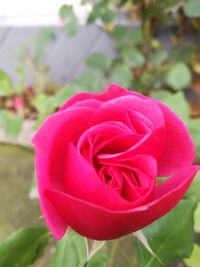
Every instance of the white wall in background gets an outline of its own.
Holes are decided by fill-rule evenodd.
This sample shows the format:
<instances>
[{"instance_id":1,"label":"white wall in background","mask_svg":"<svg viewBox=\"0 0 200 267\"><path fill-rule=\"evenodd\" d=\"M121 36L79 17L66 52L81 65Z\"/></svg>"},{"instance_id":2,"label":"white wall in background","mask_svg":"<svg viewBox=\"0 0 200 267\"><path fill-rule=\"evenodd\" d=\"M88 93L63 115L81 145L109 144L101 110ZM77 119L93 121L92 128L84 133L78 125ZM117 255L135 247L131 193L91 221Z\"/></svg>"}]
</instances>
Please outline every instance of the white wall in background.
<instances>
[{"instance_id":1,"label":"white wall in background","mask_svg":"<svg viewBox=\"0 0 200 267\"><path fill-rule=\"evenodd\" d=\"M60 21L58 15L58 10L62 4L66 4L73 5L76 13L80 19L80 23L84 23L87 13L87 9L80 6L81 0L65 0L67 1L61 0L0 0L0 26L36 26L55 25L59 25Z\"/></svg>"}]
</instances>

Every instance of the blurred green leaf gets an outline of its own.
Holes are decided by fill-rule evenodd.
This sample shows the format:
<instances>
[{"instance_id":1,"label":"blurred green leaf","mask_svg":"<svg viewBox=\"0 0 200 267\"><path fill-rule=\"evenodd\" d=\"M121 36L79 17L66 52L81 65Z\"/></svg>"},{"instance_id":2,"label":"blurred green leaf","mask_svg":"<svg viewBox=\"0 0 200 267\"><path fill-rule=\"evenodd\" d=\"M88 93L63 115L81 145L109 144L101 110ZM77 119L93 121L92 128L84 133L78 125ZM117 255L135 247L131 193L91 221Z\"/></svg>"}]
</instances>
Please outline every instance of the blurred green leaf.
<instances>
[{"instance_id":1,"label":"blurred green leaf","mask_svg":"<svg viewBox=\"0 0 200 267\"><path fill-rule=\"evenodd\" d=\"M101 70L108 70L110 68L112 61L106 54L100 53L94 53L92 54L87 58L86 63L89 67Z\"/></svg>"},{"instance_id":2,"label":"blurred green leaf","mask_svg":"<svg viewBox=\"0 0 200 267\"><path fill-rule=\"evenodd\" d=\"M121 41L127 36L127 28L123 26L118 25L116 26L115 27L111 33L111 37L116 40Z\"/></svg>"},{"instance_id":3,"label":"blurred green leaf","mask_svg":"<svg viewBox=\"0 0 200 267\"><path fill-rule=\"evenodd\" d=\"M185 259L184 261L186 265L187 264L188 267L200 267L200 246L196 244L194 244L194 248L193 249L192 254L189 259Z\"/></svg>"},{"instance_id":4,"label":"blurred green leaf","mask_svg":"<svg viewBox=\"0 0 200 267\"><path fill-rule=\"evenodd\" d=\"M14 89L12 83L12 81L9 75L4 72L5 71L0 70L0 96L8 96L12 94L13 92L14 94Z\"/></svg>"},{"instance_id":5,"label":"blurred green leaf","mask_svg":"<svg viewBox=\"0 0 200 267\"><path fill-rule=\"evenodd\" d=\"M151 93L151 97L152 97L158 100L163 102L165 98L166 99L168 97L169 97L173 94L168 91L164 90L157 90L159 91L154 91Z\"/></svg>"},{"instance_id":6,"label":"blurred green leaf","mask_svg":"<svg viewBox=\"0 0 200 267\"><path fill-rule=\"evenodd\" d=\"M126 28L127 34L127 38L128 44L137 45L141 43L143 38L143 34L141 28L137 27L136 26L133 30L129 31L128 32Z\"/></svg>"},{"instance_id":7,"label":"blurred green leaf","mask_svg":"<svg viewBox=\"0 0 200 267\"><path fill-rule=\"evenodd\" d=\"M38 94L34 100L34 106L37 110L38 112L43 114L44 113L45 113L47 109L49 104L49 100L48 96L42 93Z\"/></svg>"},{"instance_id":8,"label":"blurred green leaf","mask_svg":"<svg viewBox=\"0 0 200 267\"><path fill-rule=\"evenodd\" d=\"M169 96L163 99L162 102L168 106L171 109L187 124L189 123L189 106L184 96L183 92L177 92L179 93L172 94Z\"/></svg>"},{"instance_id":9,"label":"blurred green leaf","mask_svg":"<svg viewBox=\"0 0 200 267\"><path fill-rule=\"evenodd\" d=\"M171 211L166 215L143 229L143 232L147 239L150 246L159 259L165 264L169 263L173 260L182 258L189 257L192 251L194 238L193 229L194 221L193 216L196 206L196 201L193 199L186 199L188 200L183 200ZM139 259L139 267L159 267L164 266L156 260L144 247L141 243L137 242L138 253Z\"/></svg>"},{"instance_id":10,"label":"blurred green leaf","mask_svg":"<svg viewBox=\"0 0 200 267\"><path fill-rule=\"evenodd\" d=\"M58 241L56 246L56 250L52 258L50 265L50 267L58 267L58 262L59 266L66 267L83 267L83 266L86 261L86 248L84 238L80 236L76 233L70 230L68 230L64 237L63 236L62 240Z\"/></svg>"},{"instance_id":11,"label":"blurred green leaf","mask_svg":"<svg viewBox=\"0 0 200 267\"><path fill-rule=\"evenodd\" d=\"M5 128L6 134L13 136L17 136L20 132L22 128L23 123L23 119L18 115L14 115L10 117L9 117L6 124L6 130Z\"/></svg>"},{"instance_id":12,"label":"blurred green leaf","mask_svg":"<svg viewBox=\"0 0 200 267\"><path fill-rule=\"evenodd\" d=\"M143 54L138 50L134 48L125 47L127 48L125 49L123 49L122 54L122 58L125 64L131 68L136 68L142 66L145 62L145 58Z\"/></svg>"},{"instance_id":13,"label":"blurred green leaf","mask_svg":"<svg viewBox=\"0 0 200 267\"><path fill-rule=\"evenodd\" d=\"M196 154L197 158L200 159L200 137L199 139L200 135L200 126L199 128L200 123L200 119L198 118L196 119L190 119L188 123L189 130L193 140L195 144Z\"/></svg>"},{"instance_id":14,"label":"blurred green leaf","mask_svg":"<svg viewBox=\"0 0 200 267\"><path fill-rule=\"evenodd\" d=\"M155 68L161 67L160 66L161 64L167 60L168 56L167 52L164 50L156 50L150 57L149 63Z\"/></svg>"},{"instance_id":15,"label":"blurred green leaf","mask_svg":"<svg viewBox=\"0 0 200 267\"><path fill-rule=\"evenodd\" d=\"M173 89L178 90L183 89L188 86L190 85L191 81L191 73L187 65L183 63L177 63L171 67L167 75L167 82Z\"/></svg>"},{"instance_id":16,"label":"blurred green leaf","mask_svg":"<svg viewBox=\"0 0 200 267\"><path fill-rule=\"evenodd\" d=\"M48 44L55 39L55 34L53 29L51 28L44 28L40 30L36 36L33 48L33 53L34 57L38 60L42 59L44 57L45 49Z\"/></svg>"},{"instance_id":17,"label":"blurred green leaf","mask_svg":"<svg viewBox=\"0 0 200 267\"><path fill-rule=\"evenodd\" d=\"M59 11L60 18L64 21L65 26L65 30L66 32L69 36L73 36L77 33L79 26L78 20L75 14L72 6L68 5L62 5Z\"/></svg>"},{"instance_id":18,"label":"blurred green leaf","mask_svg":"<svg viewBox=\"0 0 200 267\"><path fill-rule=\"evenodd\" d=\"M200 200L200 171L196 176L191 185L189 189L186 194L187 197L196 197L199 202Z\"/></svg>"},{"instance_id":19,"label":"blurred green leaf","mask_svg":"<svg viewBox=\"0 0 200 267\"><path fill-rule=\"evenodd\" d=\"M82 74L77 78L73 84L74 87L79 91L98 91L98 90L103 88L105 84L105 80L101 72L90 70L92 71L88 71Z\"/></svg>"},{"instance_id":20,"label":"blurred green leaf","mask_svg":"<svg viewBox=\"0 0 200 267\"><path fill-rule=\"evenodd\" d=\"M128 87L130 86L133 78L132 74L129 68L124 64L117 64L112 70L110 76L110 80L111 84L113 82L120 84L121 86Z\"/></svg>"},{"instance_id":21,"label":"blurred green leaf","mask_svg":"<svg viewBox=\"0 0 200 267\"><path fill-rule=\"evenodd\" d=\"M183 10L184 8L184 12L186 16L191 17L200 17L200 4L199 0L189 0L185 2L184 6Z\"/></svg>"},{"instance_id":22,"label":"blurred green leaf","mask_svg":"<svg viewBox=\"0 0 200 267\"><path fill-rule=\"evenodd\" d=\"M109 23L113 21L115 17L115 12L111 10L107 9L105 11L101 13L101 17L102 19L105 23Z\"/></svg>"},{"instance_id":23,"label":"blurred green leaf","mask_svg":"<svg viewBox=\"0 0 200 267\"><path fill-rule=\"evenodd\" d=\"M90 14L89 15L88 19L88 23L92 23L95 22L96 19L101 17L101 5L94 5L92 10Z\"/></svg>"},{"instance_id":24,"label":"blurred green leaf","mask_svg":"<svg viewBox=\"0 0 200 267\"><path fill-rule=\"evenodd\" d=\"M74 94L75 90L73 87L73 86L68 85L63 88L59 89L54 96L53 100L53 104L56 108L61 106L66 100Z\"/></svg>"},{"instance_id":25,"label":"blurred green leaf","mask_svg":"<svg viewBox=\"0 0 200 267\"><path fill-rule=\"evenodd\" d=\"M109 256L108 258L108 253L104 252L106 251L101 250L97 252L91 259L87 264L87 267L107 267L108 260Z\"/></svg>"},{"instance_id":26,"label":"blurred green leaf","mask_svg":"<svg viewBox=\"0 0 200 267\"><path fill-rule=\"evenodd\" d=\"M198 204L194 214L194 229L196 233L200 233L200 202L198 202Z\"/></svg>"},{"instance_id":27,"label":"blurred green leaf","mask_svg":"<svg viewBox=\"0 0 200 267\"><path fill-rule=\"evenodd\" d=\"M140 77L139 79L140 79L142 85L144 86L148 86L150 87L154 82L155 77L154 76L152 73L147 72L143 72Z\"/></svg>"},{"instance_id":28,"label":"blurred green leaf","mask_svg":"<svg viewBox=\"0 0 200 267\"><path fill-rule=\"evenodd\" d=\"M0 110L0 127L5 127L8 119L8 112L5 110Z\"/></svg>"},{"instance_id":29,"label":"blurred green leaf","mask_svg":"<svg viewBox=\"0 0 200 267\"><path fill-rule=\"evenodd\" d=\"M28 267L34 262L42 255L50 234L47 229L42 227L37 227L39 228L35 228L23 229L18 231L9 236L6 240L3 240L0 244L0 267Z\"/></svg>"}]
</instances>

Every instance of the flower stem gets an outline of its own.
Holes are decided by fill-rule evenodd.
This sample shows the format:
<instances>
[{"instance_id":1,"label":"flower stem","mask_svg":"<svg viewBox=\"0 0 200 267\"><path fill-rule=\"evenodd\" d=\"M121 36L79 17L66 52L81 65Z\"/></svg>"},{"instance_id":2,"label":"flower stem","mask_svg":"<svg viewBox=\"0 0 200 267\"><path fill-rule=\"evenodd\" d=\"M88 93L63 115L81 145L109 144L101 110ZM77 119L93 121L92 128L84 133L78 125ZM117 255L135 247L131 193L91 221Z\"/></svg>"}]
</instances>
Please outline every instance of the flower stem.
<instances>
[{"instance_id":1,"label":"flower stem","mask_svg":"<svg viewBox=\"0 0 200 267\"><path fill-rule=\"evenodd\" d=\"M119 239L117 239L113 241L112 249L111 250L110 257L108 263L108 267L112 267L114 258L116 251L117 248L119 243Z\"/></svg>"}]
</instances>

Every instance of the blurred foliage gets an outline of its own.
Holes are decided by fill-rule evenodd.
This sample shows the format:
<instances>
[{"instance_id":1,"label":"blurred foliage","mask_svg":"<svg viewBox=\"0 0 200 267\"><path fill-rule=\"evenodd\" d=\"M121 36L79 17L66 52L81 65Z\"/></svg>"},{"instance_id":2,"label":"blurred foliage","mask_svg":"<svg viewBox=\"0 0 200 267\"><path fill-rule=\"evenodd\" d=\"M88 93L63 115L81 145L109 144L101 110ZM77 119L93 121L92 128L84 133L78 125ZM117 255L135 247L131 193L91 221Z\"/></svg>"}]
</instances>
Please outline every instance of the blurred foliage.
<instances>
[{"instance_id":1,"label":"blurred foliage","mask_svg":"<svg viewBox=\"0 0 200 267\"><path fill-rule=\"evenodd\" d=\"M86 70L82 73L70 84L61 89L50 82L48 75L48 66L45 62L45 54L52 42L55 42L57 37L52 28L41 29L35 39L22 45L16 55L19 63L16 69L19 79L14 85L9 75L0 70L0 109L7 112L12 120L5 119L5 113L0 111L0 123L6 129L8 134L14 134L13 126L8 127L8 123L16 124L19 130L21 124L18 119L37 119L36 127L43 121L48 114L56 110L68 97L77 92L85 90L90 91L98 91L104 89L110 82L116 82L127 88L136 90L146 95L162 99L167 95L172 102L176 101L176 91L183 91L181 103L187 101L187 111L190 118L196 117L187 123L190 129L197 147L198 154L200 153L198 137L200 130L198 126L200 114L200 53L199 49L200 33L200 9L198 0L189 0L185 1L179 0L154 1L150 0L114 0L110 1L104 0L82 0L82 5L90 5L87 24L96 23L113 41L115 45L115 56L110 56L101 52L94 52L87 57L85 62ZM67 37L72 37L78 33L80 25L72 6L64 4L59 11L60 19ZM29 87L25 86L25 79L28 70L34 81ZM19 97L24 106L17 109L15 103ZM16 134L20 131L16 130Z\"/></svg>"}]
</instances>

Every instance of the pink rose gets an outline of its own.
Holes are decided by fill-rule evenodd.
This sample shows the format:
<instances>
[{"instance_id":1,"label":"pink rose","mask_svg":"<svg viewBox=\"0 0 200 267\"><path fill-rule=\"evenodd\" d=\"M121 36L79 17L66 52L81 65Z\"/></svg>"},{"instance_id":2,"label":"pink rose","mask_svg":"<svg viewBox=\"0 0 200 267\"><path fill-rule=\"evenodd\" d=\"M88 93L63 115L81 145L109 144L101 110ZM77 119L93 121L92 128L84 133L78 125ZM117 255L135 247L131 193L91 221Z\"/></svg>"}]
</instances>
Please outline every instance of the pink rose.
<instances>
[{"instance_id":1,"label":"pink rose","mask_svg":"<svg viewBox=\"0 0 200 267\"><path fill-rule=\"evenodd\" d=\"M113 83L104 94L94 94L85 92L74 95L62 106L58 112L48 117L32 139L36 149L36 167L41 207L46 223L57 240L62 237L69 226L82 235L97 240L107 240L116 238L138 230L153 222L171 210L182 198L198 170L200 166L192 166L194 155L194 147L188 131L184 123L166 106L160 102L135 92L128 91ZM159 176L173 176L160 184Z\"/></svg>"}]
</instances>

